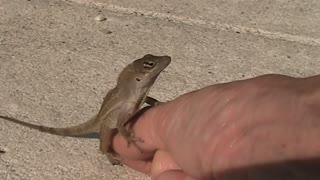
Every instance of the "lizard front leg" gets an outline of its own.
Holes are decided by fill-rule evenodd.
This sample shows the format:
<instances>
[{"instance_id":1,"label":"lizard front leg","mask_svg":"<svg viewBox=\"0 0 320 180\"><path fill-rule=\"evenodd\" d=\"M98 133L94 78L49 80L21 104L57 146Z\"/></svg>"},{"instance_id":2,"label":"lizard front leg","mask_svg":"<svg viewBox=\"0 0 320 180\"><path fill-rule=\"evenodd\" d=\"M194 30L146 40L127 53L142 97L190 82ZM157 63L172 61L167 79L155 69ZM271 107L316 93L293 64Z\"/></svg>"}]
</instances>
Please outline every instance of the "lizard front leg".
<instances>
[{"instance_id":1,"label":"lizard front leg","mask_svg":"<svg viewBox=\"0 0 320 180\"><path fill-rule=\"evenodd\" d=\"M118 131L125 139L128 143L128 145L132 144L141 152L142 152L141 148L136 144L137 141L142 142L144 141L134 136L134 132L132 128L132 126L131 124L128 131L125 127L125 125L138 113L140 112L135 112L137 110L130 109L132 110L125 109L127 110L122 110L118 117L117 123L117 127ZM151 97L147 96L145 100L145 103L149 104L151 106L156 106L163 102L161 102ZM133 112L134 113L127 113L129 112Z\"/></svg>"},{"instance_id":2,"label":"lizard front leg","mask_svg":"<svg viewBox=\"0 0 320 180\"><path fill-rule=\"evenodd\" d=\"M141 142L143 142L143 140L136 138L134 138L134 134L133 127L134 122L131 124L130 124L127 132L124 132L127 130L123 127L126 125L120 125L120 127L118 127L119 131L121 130L123 135L125 138L130 136L132 140L128 139L126 139L130 145L131 141L137 140ZM156 99L148 96L146 96L146 98L144 102L149 105L151 106L147 107L143 108L145 109L141 109L131 118L138 117L149 108L153 106L156 106L162 103ZM128 121L125 122L125 123L126 124ZM137 147L136 144L135 146Z\"/></svg>"},{"instance_id":3,"label":"lizard front leg","mask_svg":"<svg viewBox=\"0 0 320 180\"><path fill-rule=\"evenodd\" d=\"M119 116L119 118L117 122L117 127L118 131L123 138L128 142L128 147L131 144L135 146L140 152L142 152L141 148L136 144L137 141L142 142L144 141L140 139L135 137L134 134L135 133L131 130L128 131L125 127L125 126L127 123L132 117L126 112L122 112Z\"/></svg>"}]
</instances>

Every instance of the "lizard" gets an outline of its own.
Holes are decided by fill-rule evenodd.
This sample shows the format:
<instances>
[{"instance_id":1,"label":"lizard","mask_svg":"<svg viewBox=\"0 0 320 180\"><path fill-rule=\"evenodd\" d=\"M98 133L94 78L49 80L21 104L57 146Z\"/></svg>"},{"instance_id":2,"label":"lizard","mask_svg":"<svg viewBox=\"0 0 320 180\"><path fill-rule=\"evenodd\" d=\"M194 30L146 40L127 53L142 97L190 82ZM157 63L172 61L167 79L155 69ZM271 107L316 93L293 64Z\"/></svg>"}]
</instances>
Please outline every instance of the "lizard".
<instances>
[{"instance_id":1,"label":"lizard","mask_svg":"<svg viewBox=\"0 0 320 180\"><path fill-rule=\"evenodd\" d=\"M113 152L110 152L111 140L114 131L117 130L122 137L128 142L128 145L133 144L141 151L136 144L137 139L134 136L132 129L127 130L125 126L134 115L140 110L144 103L148 104L152 106L159 104L160 102L153 98L148 96L147 95L150 89L161 72L171 63L171 56L156 56L148 54L143 57L134 61L123 69L119 75L117 81L116 86L106 94L100 109L94 117L87 121L81 124L73 126L61 128L37 125L25 122L12 117L4 116L0 115L2 119L44 132L56 135L76 137L81 137L91 133L98 133L99 135L100 144L99 148L102 153L107 155L109 162L113 165L121 165L120 160L116 158Z\"/></svg>"}]
</instances>

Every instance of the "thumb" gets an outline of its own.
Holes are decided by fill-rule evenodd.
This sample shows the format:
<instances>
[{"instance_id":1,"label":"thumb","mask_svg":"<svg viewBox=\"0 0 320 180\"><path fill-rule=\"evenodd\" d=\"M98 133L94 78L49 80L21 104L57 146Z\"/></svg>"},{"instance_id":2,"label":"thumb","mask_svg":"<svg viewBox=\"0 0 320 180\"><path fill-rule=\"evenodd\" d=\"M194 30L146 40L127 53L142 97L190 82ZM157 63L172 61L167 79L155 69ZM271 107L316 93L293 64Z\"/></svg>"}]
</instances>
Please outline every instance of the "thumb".
<instances>
[{"instance_id":1,"label":"thumb","mask_svg":"<svg viewBox=\"0 0 320 180\"><path fill-rule=\"evenodd\" d=\"M156 152L153 159L151 172L151 176L153 180L165 180L169 179L180 180L196 180L196 179L184 173L179 166L175 163L174 159L170 156L170 153L168 153L165 151L160 150Z\"/></svg>"}]
</instances>

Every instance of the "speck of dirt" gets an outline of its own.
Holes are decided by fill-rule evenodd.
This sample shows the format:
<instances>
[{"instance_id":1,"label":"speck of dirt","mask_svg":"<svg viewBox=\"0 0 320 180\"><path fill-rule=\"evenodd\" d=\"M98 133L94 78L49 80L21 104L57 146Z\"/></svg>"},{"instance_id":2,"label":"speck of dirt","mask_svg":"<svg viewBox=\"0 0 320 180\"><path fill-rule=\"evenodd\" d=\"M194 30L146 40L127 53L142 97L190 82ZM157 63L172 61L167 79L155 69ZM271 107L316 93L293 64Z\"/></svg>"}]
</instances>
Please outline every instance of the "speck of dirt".
<instances>
[{"instance_id":1,"label":"speck of dirt","mask_svg":"<svg viewBox=\"0 0 320 180\"><path fill-rule=\"evenodd\" d=\"M107 18L106 17L102 15L99 15L95 17L95 20L99 22L101 22L107 20Z\"/></svg>"}]
</instances>

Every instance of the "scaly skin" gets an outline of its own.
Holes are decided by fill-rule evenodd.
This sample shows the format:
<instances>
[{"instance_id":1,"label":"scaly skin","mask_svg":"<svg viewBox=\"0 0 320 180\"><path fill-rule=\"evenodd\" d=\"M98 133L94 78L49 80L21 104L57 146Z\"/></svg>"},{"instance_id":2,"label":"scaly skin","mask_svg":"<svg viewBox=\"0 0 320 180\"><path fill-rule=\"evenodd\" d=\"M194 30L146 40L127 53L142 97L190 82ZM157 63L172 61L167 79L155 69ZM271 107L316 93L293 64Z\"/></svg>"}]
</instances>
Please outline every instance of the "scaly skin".
<instances>
[{"instance_id":1,"label":"scaly skin","mask_svg":"<svg viewBox=\"0 0 320 180\"><path fill-rule=\"evenodd\" d=\"M108 92L105 97L102 105L97 115L82 124L74 126L62 128L49 127L32 124L10 117L0 115L2 119L44 132L56 135L76 137L83 137L88 134L95 133L99 133L100 141L100 149L102 153L106 154L110 162L114 165L120 165L120 163L109 150L110 142L116 129L124 137L129 144L133 144L139 149L135 142L139 139L134 139L133 132L126 130L124 127L131 118L140 110L141 106L145 103L152 105L159 104L156 100L146 96L159 74L170 64L171 60L170 56L155 56L148 54L142 58L134 61L126 67L124 69L120 74L118 78L116 87Z\"/></svg>"}]
</instances>

